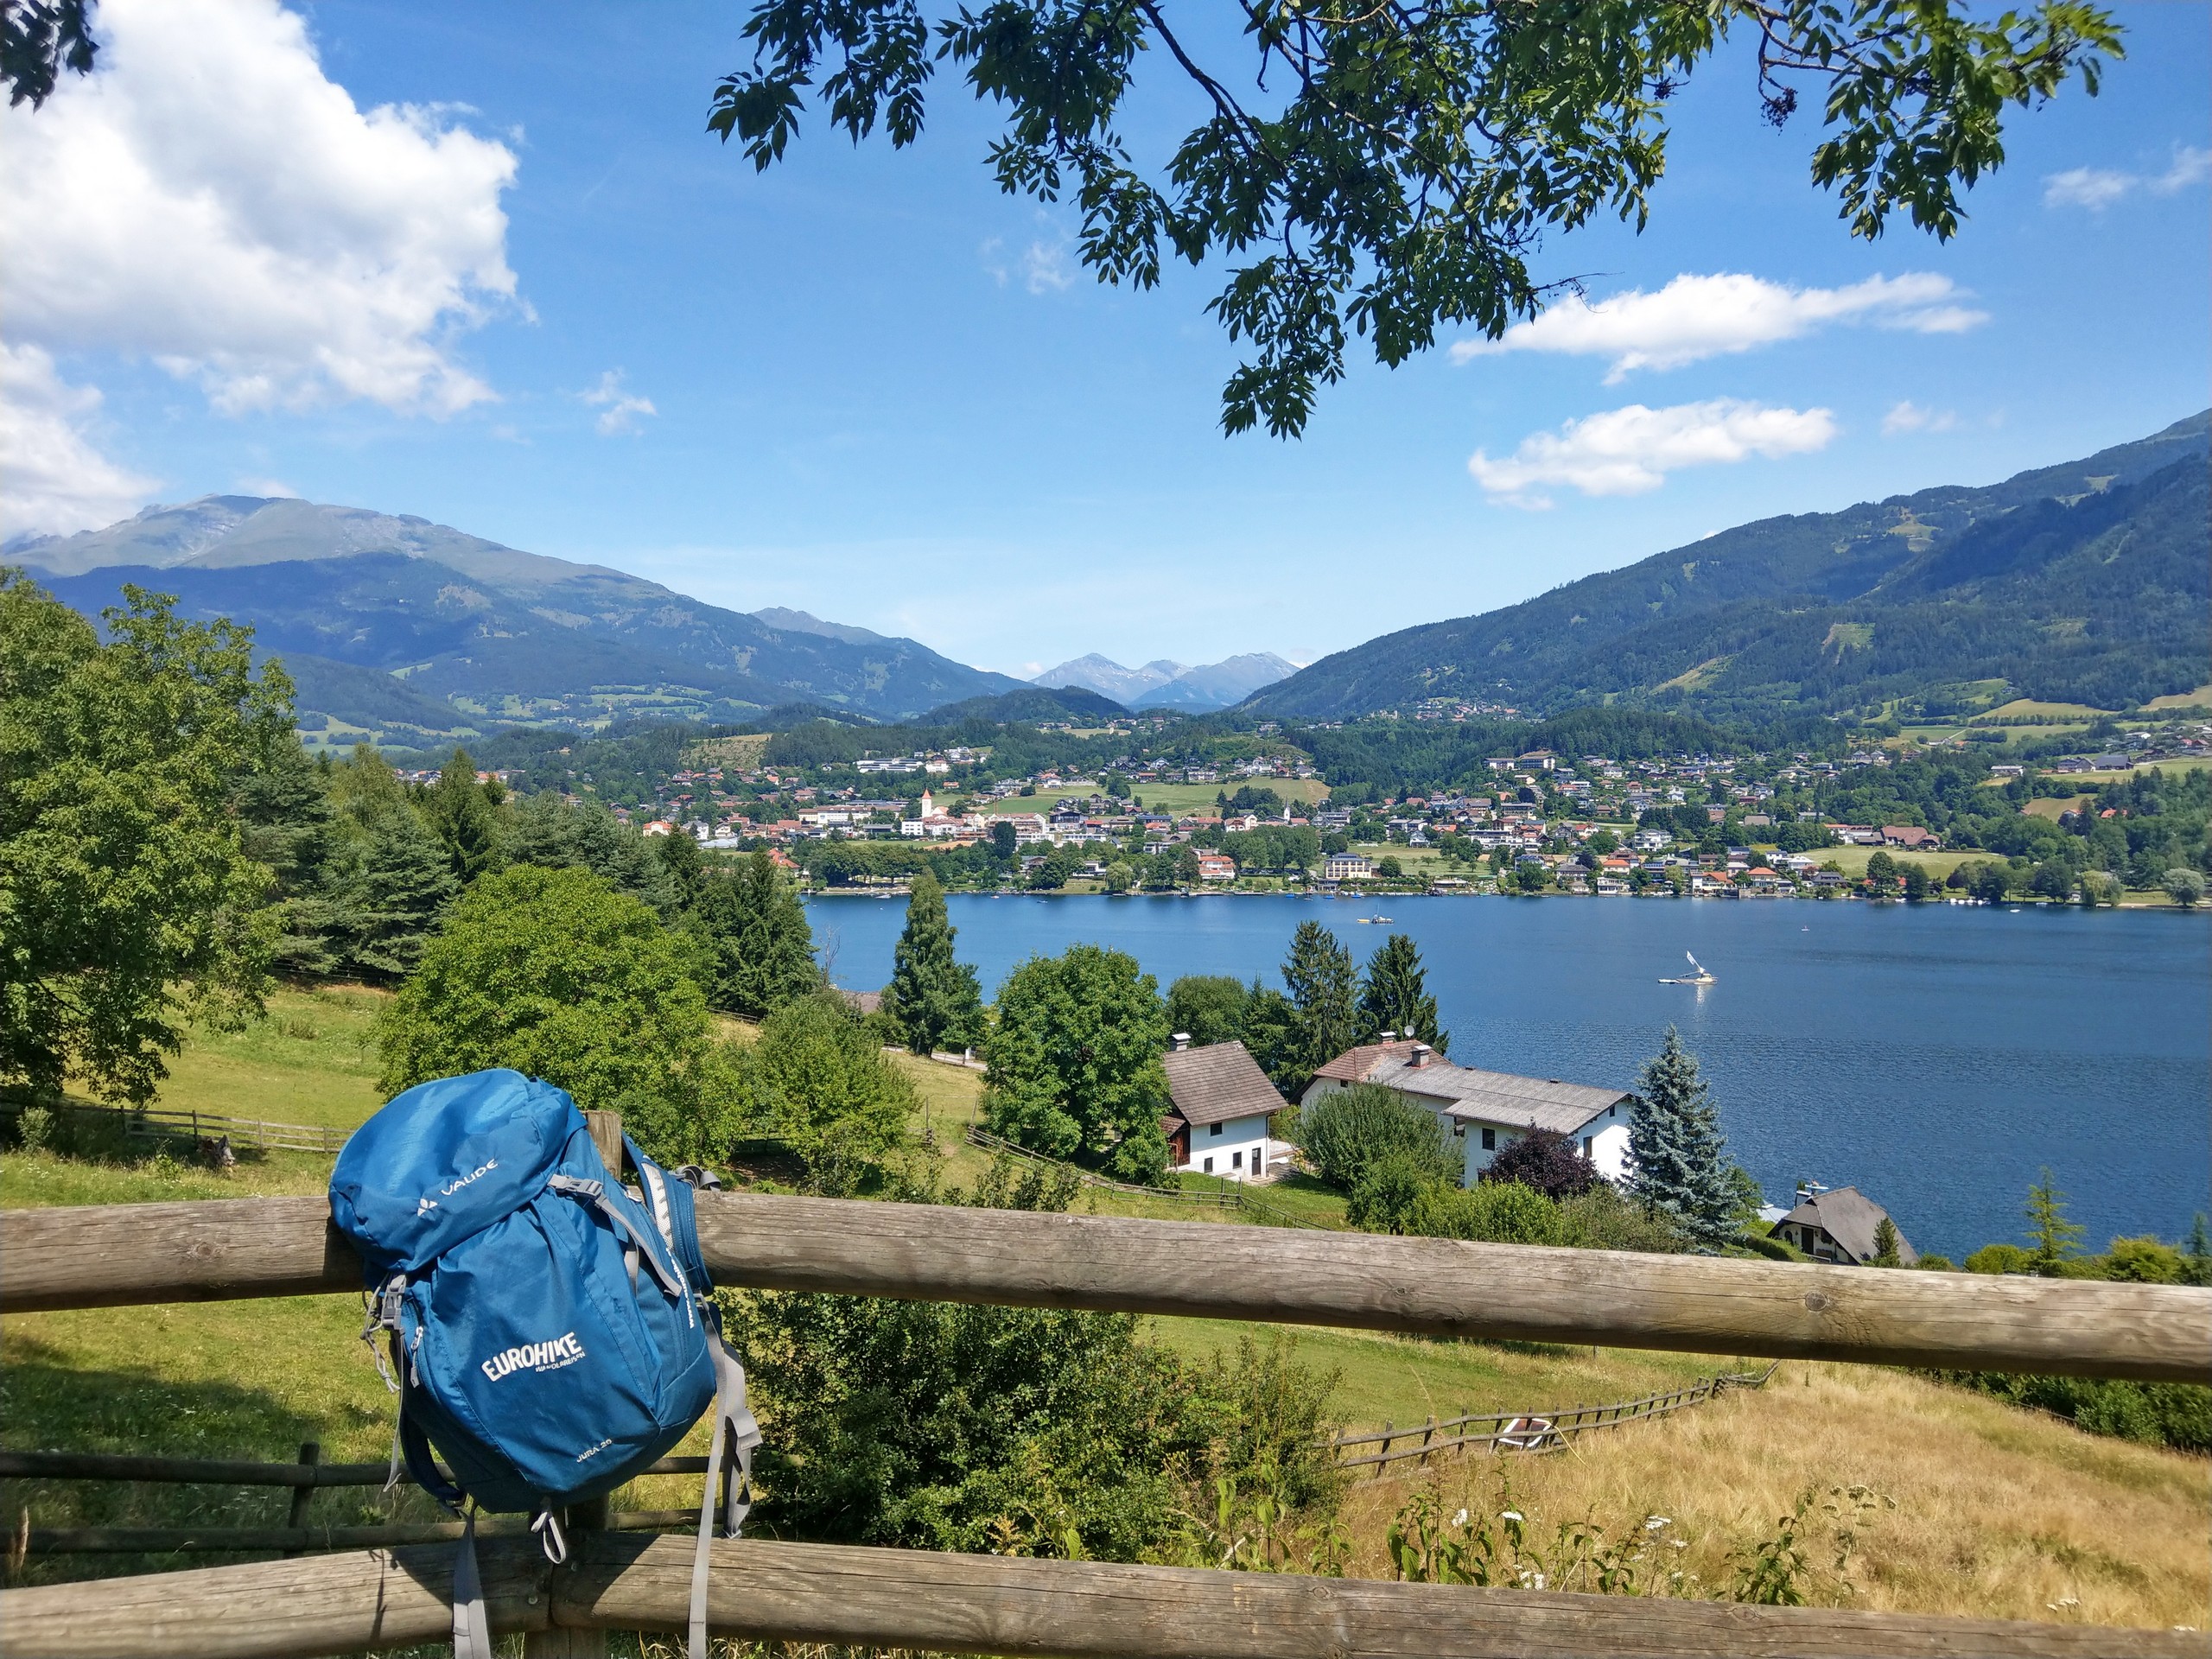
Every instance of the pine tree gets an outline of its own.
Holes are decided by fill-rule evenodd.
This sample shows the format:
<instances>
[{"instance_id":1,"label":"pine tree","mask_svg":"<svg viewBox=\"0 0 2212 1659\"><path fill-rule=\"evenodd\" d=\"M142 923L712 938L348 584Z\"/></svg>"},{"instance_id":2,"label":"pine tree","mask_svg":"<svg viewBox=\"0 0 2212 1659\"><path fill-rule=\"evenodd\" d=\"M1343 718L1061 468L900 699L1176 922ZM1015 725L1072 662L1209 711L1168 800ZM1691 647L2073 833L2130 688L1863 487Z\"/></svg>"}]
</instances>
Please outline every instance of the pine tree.
<instances>
[{"instance_id":1,"label":"pine tree","mask_svg":"<svg viewBox=\"0 0 2212 1659\"><path fill-rule=\"evenodd\" d=\"M986 1024L976 969L957 960L953 950L957 931L950 925L942 885L925 869L913 880L905 928L894 951L894 969L883 1004L899 1026L913 1053L926 1056L940 1049L963 1048L982 1041Z\"/></svg>"},{"instance_id":2,"label":"pine tree","mask_svg":"<svg viewBox=\"0 0 2212 1659\"><path fill-rule=\"evenodd\" d=\"M706 880L705 862L694 836L679 827L666 836L654 838L652 849L661 872L670 909L678 914L687 914L694 910L704 890Z\"/></svg>"},{"instance_id":3,"label":"pine tree","mask_svg":"<svg viewBox=\"0 0 2212 1659\"><path fill-rule=\"evenodd\" d=\"M1281 973L1296 1015L1297 1040L1286 1068L1287 1077L1276 1080L1294 1098L1317 1070L1361 1040L1357 976L1351 953L1319 922L1306 921L1298 926Z\"/></svg>"},{"instance_id":4,"label":"pine tree","mask_svg":"<svg viewBox=\"0 0 2212 1659\"><path fill-rule=\"evenodd\" d=\"M1877 1225L1873 1237L1874 1253L1870 1265L1885 1268L1894 1268L1902 1265L1900 1252L1900 1236L1893 1221L1885 1215Z\"/></svg>"},{"instance_id":5,"label":"pine tree","mask_svg":"<svg viewBox=\"0 0 2212 1659\"><path fill-rule=\"evenodd\" d=\"M270 951L271 965L289 976L323 976L335 971L349 922L345 881L345 849L331 796L331 766L310 759L296 739L274 747L264 765L242 776L234 788L233 799L246 855L269 870L273 879L270 907L279 930Z\"/></svg>"},{"instance_id":6,"label":"pine tree","mask_svg":"<svg viewBox=\"0 0 2212 1659\"><path fill-rule=\"evenodd\" d=\"M368 977L397 981L411 974L458 889L445 847L412 810L397 805L367 827L368 839L351 899L351 933L346 953L347 966Z\"/></svg>"},{"instance_id":7,"label":"pine tree","mask_svg":"<svg viewBox=\"0 0 2212 1659\"><path fill-rule=\"evenodd\" d=\"M2063 1261L2077 1253L2077 1246L2086 1230L2065 1218L2063 1193L2056 1188L2050 1169L2044 1167L2038 1182L2031 1188L2026 1205L2030 1236L2034 1246L2031 1253L2031 1271L2039 1276L2059 1277Z\"/></svg>"},{"instance_id":8,"label":"pine tree","mask_svg":"<svg viewBox=\"0 0 2212 1659\"><path fill-rule=\"evenodd\" d=\"M822 986L823 975L814 958L810 929L795 887L764 851L741 861L734 874L710 876L695 913L711 948L709 1001L713 1007L758 1019L796 997L810 994Z\"/></svg>"},{"instance_id":9,"label":"pine tree","mask_svg":"<svg viewBox=\"0 0 2212 1659\"><path fill-rule=\"evenodd\" d=\"M1650 1211L1665 1215L1700 1245L1716 1249L1734 1236L1735 1197L1716 1109L1694 1058L1681 1045L1677 1030L1669 1026L1661 1052L1644 1067L1638 1084L1642 1094L1631 1104L1630 1125L1630 1191Z\"/></svg>"},{"instance_id":10,"label":"pine tree","mask_svg":"<svg viewBox=\"0 0 2212 1659\"><path fill-rule=\"evenodd\" d=\"M1440 1028L1436 1000L1425 990L1425 971L1414 941L1407 935L1393 933L1369 960L1363 980L1361 1007L1363 1039L1372 1040L1382 1030L1395 1031L1400 1038L1421 1040L1441 1054L1448 1050L1449 1034Z\"/></svg>"}]
</instances>

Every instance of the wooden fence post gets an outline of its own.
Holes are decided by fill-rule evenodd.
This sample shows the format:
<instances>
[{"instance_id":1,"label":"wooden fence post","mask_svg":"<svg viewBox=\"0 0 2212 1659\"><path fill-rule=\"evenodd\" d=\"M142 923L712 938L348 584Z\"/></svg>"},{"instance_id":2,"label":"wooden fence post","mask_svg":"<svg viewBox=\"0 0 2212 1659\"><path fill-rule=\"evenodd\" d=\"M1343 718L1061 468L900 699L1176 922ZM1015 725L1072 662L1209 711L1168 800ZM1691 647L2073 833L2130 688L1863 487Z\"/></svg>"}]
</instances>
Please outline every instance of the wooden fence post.
<instances>
[{"instance_id":1,"label":"wooden fence post","mask_svg":"<svg viewBox=\"0 0 2212 1659\"><path fill-rule=\"evenodd\" d=\"M287 1525L293 1529L303 1529L314 1489L310 1484L302 1484L292 1490ZM320 1462L320 1442L309 1441L301 1444L297 1461L302 1465L310 1468ZM293 1549L283 1552L287 1558L298 1555L302 1551Z\"/></svg>"}]
</instances>

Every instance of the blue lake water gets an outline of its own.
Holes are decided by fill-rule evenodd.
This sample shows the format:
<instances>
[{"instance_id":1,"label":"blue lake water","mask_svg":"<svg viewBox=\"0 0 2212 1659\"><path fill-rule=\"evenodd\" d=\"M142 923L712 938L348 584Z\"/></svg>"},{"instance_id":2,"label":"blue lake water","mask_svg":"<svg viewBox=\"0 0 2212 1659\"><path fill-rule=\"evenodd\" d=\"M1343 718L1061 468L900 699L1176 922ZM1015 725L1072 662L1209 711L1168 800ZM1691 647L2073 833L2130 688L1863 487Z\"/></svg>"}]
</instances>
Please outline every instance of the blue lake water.
<instances>
[{"instance_id":1,"label":"blue lake water","mask_svg":"<svg viewBox=\"0 0 2212 1659\"><path fill-rule=\"evenodd\" d=\"M1128 951L1165 986L1190 972L1274 976L1294 927L1309 918L1328 924L1363 961L1393 931L1419 944L1456 1061L1485 1068L1626 1088L1675 1022L1712 1083L1732 1152L1779 1202L1799 1177L1858 1185L1887 1206L1915 1246L1958 1257L1986 1241L2020 1238L2025 1189L2049 1166L2095 1249L2120 1233L2183 1234L2194 1212L2212 1207L2212 926L2174 913L1875 906L1855 903L1390 898L1378 902L1251 896L1188 899L954 895L950 901L960 957L976 965L988 996L1020 959L1087 941ZM904 901L838 898L811 900L809 913L839 986L874 989L888 979ZM1681 971L1687 949L1718 976L1710 988L1662 986L1657 978ZM1389 928L1354 921L1380 912L1395 918Z\"/></svg>"}]
</instances>

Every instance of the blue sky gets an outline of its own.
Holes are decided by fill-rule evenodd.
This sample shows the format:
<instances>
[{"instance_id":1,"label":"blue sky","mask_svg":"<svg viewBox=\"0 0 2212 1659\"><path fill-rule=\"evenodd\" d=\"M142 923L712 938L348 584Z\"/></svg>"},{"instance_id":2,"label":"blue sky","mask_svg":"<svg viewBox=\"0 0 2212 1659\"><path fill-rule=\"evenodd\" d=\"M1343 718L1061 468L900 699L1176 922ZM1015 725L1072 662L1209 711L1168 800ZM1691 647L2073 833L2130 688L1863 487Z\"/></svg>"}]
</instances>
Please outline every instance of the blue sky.
<instances>
[{"instance_id":1,"label":"blue sky","mask_svg":"<svg viewBox=\"0 0 2212 1659\"><path fill-rule=\"evenodd\" d=\"M944 82L918 147L853 146L812 123L785 165L761 175L702 130L716 73L740 62L739 7L327 3L285 12L272 0L107 0L111 68L0 131L16 179L0 211L2 530L72 529L207 492L280 493L418 514L535 551L615 565L738 609L783 604L919 639L962 659L1019 674L1095 649L1128 663L1273 649L1301 662L1395 628L1492 607L1751 518L2005 474L2148 432L2208 403L2207 148L2212 146L2212 37L2203 4L2120 5L2131 49L2095 100L2069 95L2008 128L2009 165L1972 192L1965 233L1947 247L1902 227L1872 246L1853 241L1806 177L1815 120L1767 130L1740 57L1713 64L1678 101L1669 172L1643 237L1611 226L1552 243L1539 270L1585 276L1596 309L1561 313L1504 352L1435 353L1391 372L1365 362L1322 398L1302 442L1220 435L1217 394L1236 353L1202 312L1222 273L1179 271L1151 294L1100 288L1072 260L1071 215L998 194L981 162L990 117ZM1133 136L1161 154L1192 117L1182 89L1162 82L1143 102Z\"/></svg>"}]
</instances>

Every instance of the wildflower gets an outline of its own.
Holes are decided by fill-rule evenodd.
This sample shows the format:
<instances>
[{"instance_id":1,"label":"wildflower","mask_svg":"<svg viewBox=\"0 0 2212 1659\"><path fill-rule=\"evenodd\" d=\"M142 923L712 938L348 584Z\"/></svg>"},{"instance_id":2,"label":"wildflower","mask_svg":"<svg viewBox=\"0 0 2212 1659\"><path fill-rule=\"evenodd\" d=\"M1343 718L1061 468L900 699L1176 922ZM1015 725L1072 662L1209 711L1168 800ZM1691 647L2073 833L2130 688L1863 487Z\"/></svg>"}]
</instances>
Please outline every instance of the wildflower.
<instances>
[{"instance_id":1,"label":"wildflower","mask_svg":"<svg viewBox=\"0 0 2212 1659\"><path fill-rule=\"evenodd\" d=\"M1671 1524L1670 1517L1655 1515L1648 1517L1644 1524L1646 1531L1656 1531Z\"/></svg>"},{"instance_id":2,"label":"wildflower","mask_svg":"<svg viewBox=\"0 0 2212 1659\"><path fill-rule=\"evenodd\" d=\"M1469 1517L1469 1511L1464 1507L1457 1512L1451 1524L1456 1527L1464 1527L1467 1523Z\"/></svg>"},{"instance_id":3,"label":"wildflower","mask_svg":"<svg viewBox=\"0 0 2212 1659\"><path fill-rule=\"evenodd\" d=\"M1525 1517L1521 1512L1512 1510L1509 1510L1501 1513L1501 1519L1518 1522L1525 1522Z\"/></svg>"}]
</instances>

